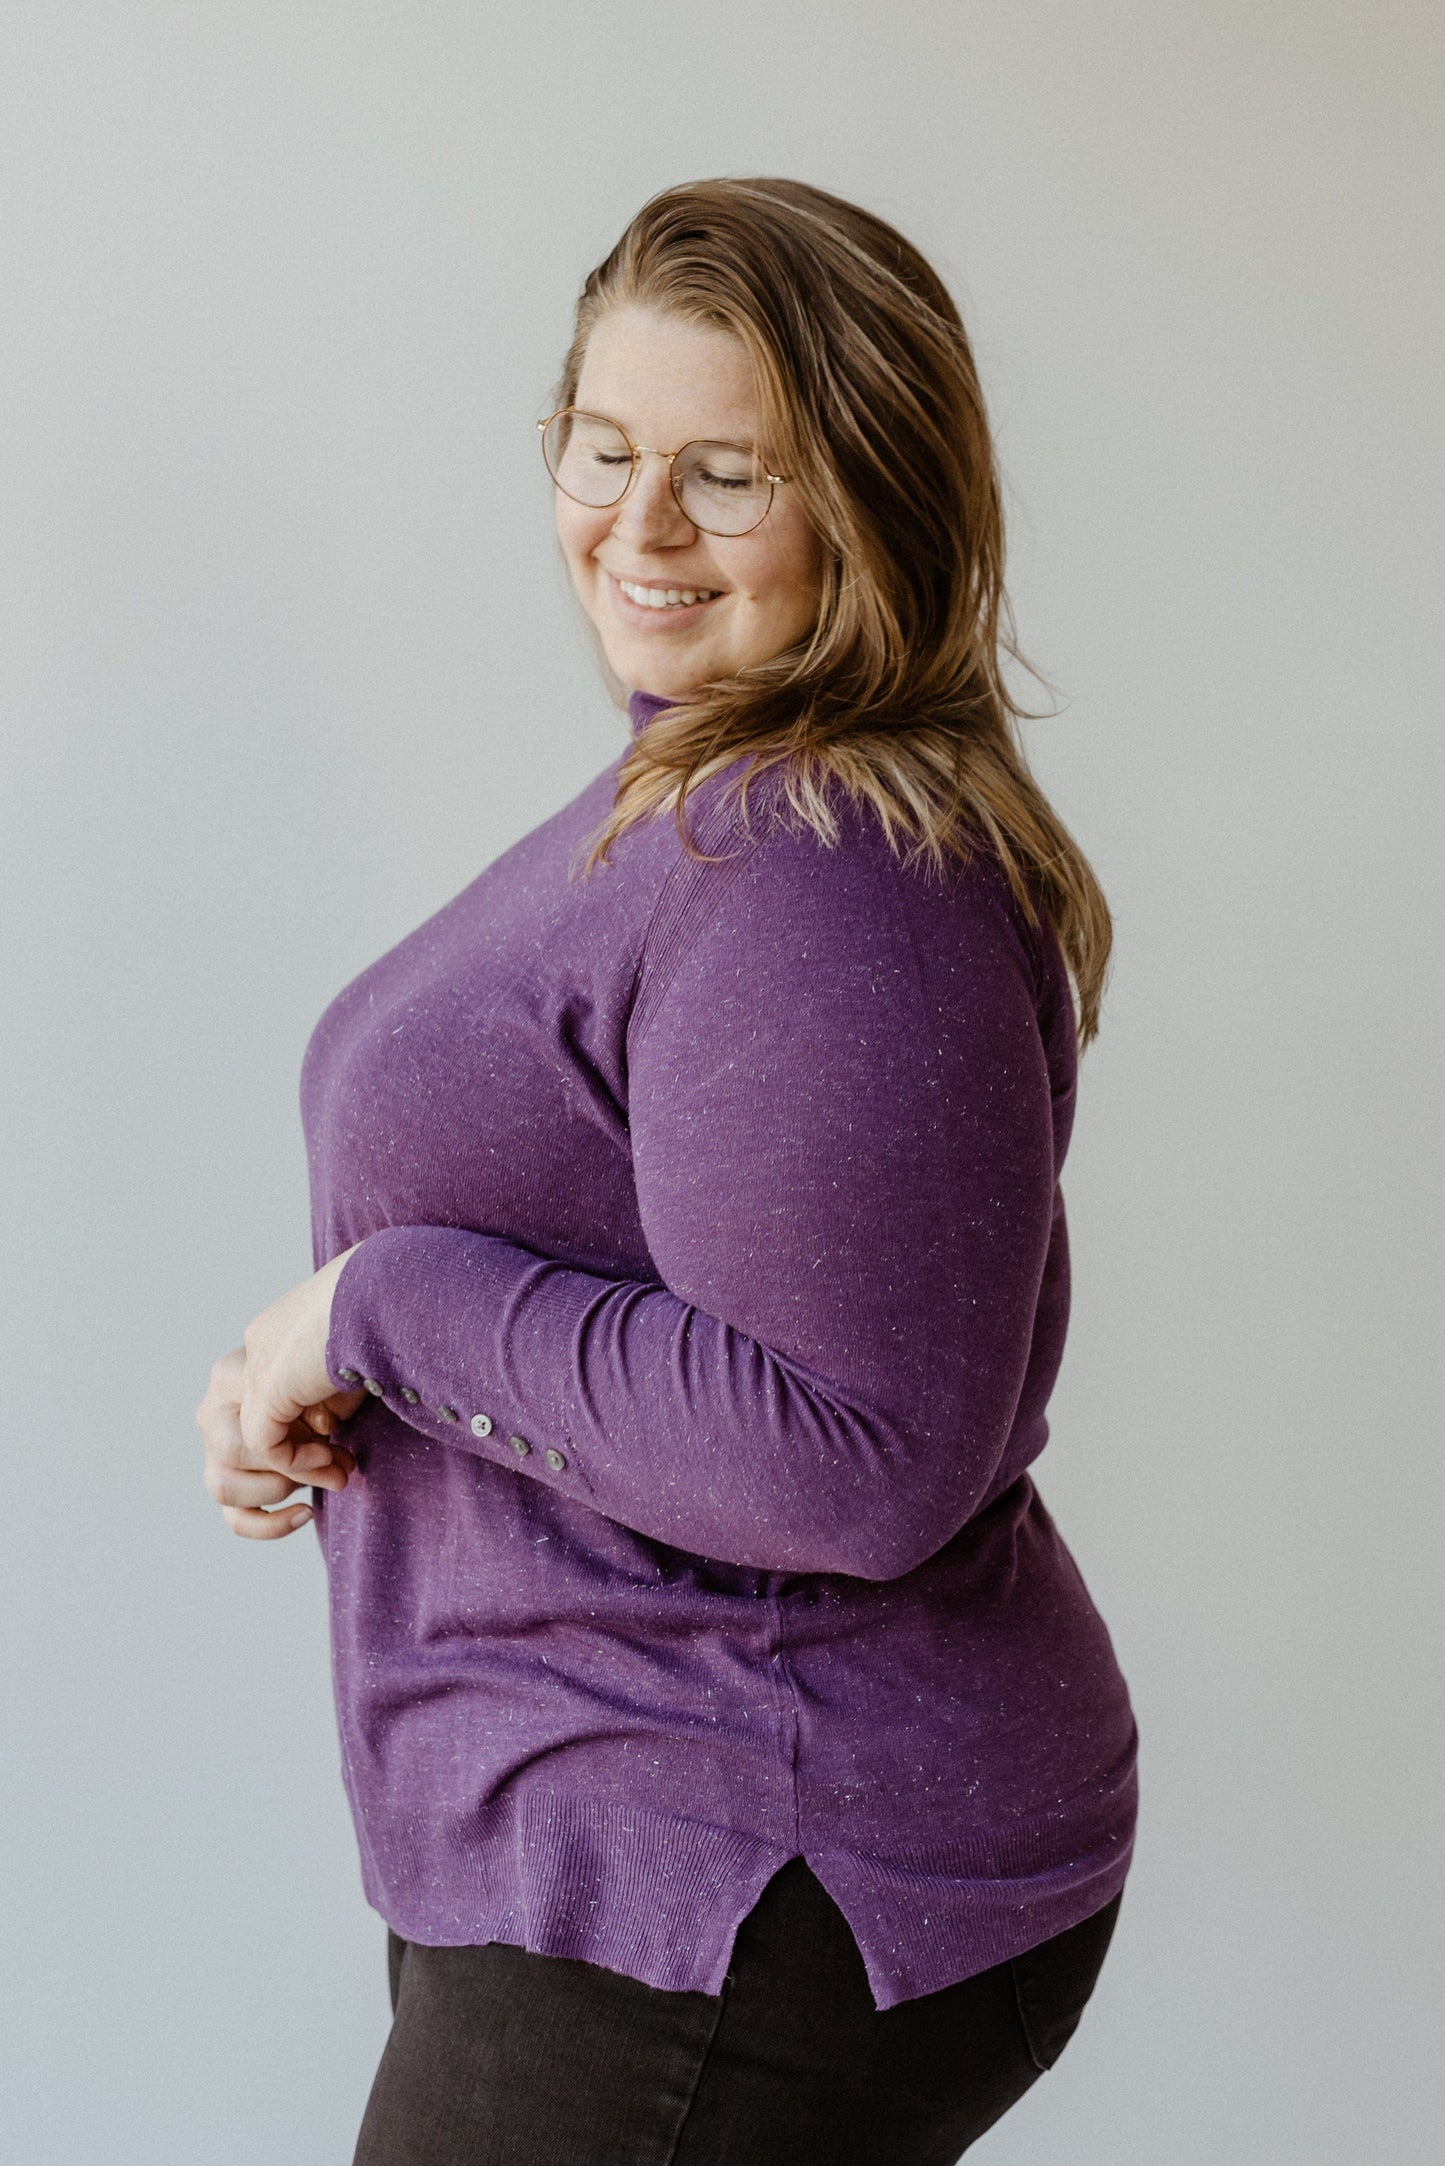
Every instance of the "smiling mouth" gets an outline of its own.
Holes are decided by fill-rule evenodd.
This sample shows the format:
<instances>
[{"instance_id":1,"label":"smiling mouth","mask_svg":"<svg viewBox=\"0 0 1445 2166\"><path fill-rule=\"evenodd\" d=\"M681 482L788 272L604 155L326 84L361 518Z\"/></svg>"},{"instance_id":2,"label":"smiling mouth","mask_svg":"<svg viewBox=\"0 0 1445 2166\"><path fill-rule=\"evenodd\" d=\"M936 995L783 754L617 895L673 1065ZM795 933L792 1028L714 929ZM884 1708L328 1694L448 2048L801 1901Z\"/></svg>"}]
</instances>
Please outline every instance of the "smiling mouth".
<instances>
[{"instance_id":1,"label":"smiling mouth","mask_svg":"<svg viewBox=\"0 0 1445 2166\"><path fill-rule=\"evenodd\" d=\"M644 585L612 575L621 591L635 605L658 611L692 606L718 598L722 590L713 590L697 587L668 587Z\"/></svg>"}]
</instances>

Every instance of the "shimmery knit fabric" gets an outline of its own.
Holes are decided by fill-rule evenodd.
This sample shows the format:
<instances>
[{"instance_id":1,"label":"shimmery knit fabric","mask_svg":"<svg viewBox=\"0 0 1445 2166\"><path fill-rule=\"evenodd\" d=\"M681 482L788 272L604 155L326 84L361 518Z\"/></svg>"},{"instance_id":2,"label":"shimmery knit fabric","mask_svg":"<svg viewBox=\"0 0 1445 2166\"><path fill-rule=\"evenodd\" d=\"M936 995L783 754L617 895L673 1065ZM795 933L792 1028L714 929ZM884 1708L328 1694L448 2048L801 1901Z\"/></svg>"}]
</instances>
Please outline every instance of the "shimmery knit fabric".
<instances>
[{"instance_id":1,"label":"shimmery knit fabric","mask_svg":"<svg viewBox=\"0 0 1445 2166\"><path fill-rule=\"evenodd\" d=\"M373 1387L349 1429L359 1471L342 1494L315 1493L328 1578L343 1764L369 1899L399 1935L436 1946L497 1940L599 1963L663 1988L720 1991L735 1928L781 1863L801 1852L850 1920L880 2009L959 1980L1090 1915L1124 1883L1136 1815L1135 1723L1106 1629L1030 1478L1066 1333L1069 1262L1058 1179L1074 1109L1075 1041L1067 978L1051 931L1030 927L986 851L942 877L900 862L872 812L840 803L836 846L771 811L765 784L742 822L728 772L706 781L688 811L696 859L667 814L627 831L607 864L582 877L573 863L611 805L619 760L344 990L317 1024L302 1072L317 1264L359 1241L337 1284L327 1362L334 1380ZM634 732L663 704L634 694Z\"/></svg>"}]
</instances>

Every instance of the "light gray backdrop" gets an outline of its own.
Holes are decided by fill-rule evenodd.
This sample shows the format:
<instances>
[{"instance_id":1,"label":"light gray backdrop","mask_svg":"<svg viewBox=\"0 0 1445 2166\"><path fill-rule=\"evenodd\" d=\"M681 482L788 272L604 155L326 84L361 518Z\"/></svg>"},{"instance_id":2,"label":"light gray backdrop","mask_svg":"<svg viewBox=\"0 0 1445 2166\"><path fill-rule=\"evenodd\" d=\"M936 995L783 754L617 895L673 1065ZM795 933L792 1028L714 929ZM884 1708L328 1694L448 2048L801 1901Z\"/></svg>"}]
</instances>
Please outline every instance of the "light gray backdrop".
<instances>
[{"instance_id":1,"label":"light gray backdrop","mask_svg":"<svg viewBox=\"0 0 1445 2166\"><path fill-rule=\"evenodd\" d=\"M902 224L949 276L974 330L1011 490L1013 587L1026 643L1066 697L1029 745L1117 906L1118 968L1068 1167L1077 1308L1041 1484L1113 1630L1144 1734L1142 1839L1112 1958L1075 2047L975 2155L1009 2166L1420 2166L1441 2156L1439 1185L1442 19L1435 0L975 0L733 0L705 9L441 0L28 0L0 7L0 245L7 1124L5 1781L3 2149L34 2166L344 2166L387 2021L381 1924L362 1904L332 1735L320 1564L310 1535L263 1550L234 1540L201 1490L193 1409L212 1357L310 1265L296 1070L311 1023L341 984L601 768L623 741L565 602L535 439L579 280L650 191L690 175L789 172L855 197Z\"/></svg>"}]
</instances>

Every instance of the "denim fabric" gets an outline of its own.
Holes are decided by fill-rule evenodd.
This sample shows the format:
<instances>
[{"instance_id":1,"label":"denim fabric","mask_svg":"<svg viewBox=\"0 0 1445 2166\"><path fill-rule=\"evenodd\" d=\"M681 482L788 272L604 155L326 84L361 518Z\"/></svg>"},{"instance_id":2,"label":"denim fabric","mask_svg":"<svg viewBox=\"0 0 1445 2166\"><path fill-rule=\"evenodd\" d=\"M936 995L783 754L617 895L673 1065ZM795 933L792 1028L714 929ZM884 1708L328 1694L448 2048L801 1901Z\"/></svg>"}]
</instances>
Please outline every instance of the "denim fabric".
<instances>
[{"instance_id":1,"label":"denim fabric","mask_svg":"<svg viewBox=\"0 0 1445 2166\"><path fill-rule=\"evenodd\" d=\"M497 1945L437 1949L388 1936L394 2023L368 2104L353 2166L853 2166L950 2166L1056 2061L1078 2024L1106 1954L1121 1898L1044 1943L942 1990L878 2011L848 1922L800 1857L777 1873L739 1929L722 1993L670 1992L589 1963Z\"/></svg>"}]
</instances>

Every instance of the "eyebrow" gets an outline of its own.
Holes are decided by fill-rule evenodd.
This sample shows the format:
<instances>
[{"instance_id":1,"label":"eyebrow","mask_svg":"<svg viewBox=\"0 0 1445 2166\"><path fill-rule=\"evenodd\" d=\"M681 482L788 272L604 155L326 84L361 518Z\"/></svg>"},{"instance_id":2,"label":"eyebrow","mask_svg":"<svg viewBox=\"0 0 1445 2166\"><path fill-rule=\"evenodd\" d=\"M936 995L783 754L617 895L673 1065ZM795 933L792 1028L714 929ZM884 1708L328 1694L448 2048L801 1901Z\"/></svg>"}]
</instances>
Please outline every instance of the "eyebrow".
<instances>
[{"instance_id":1,"label":"eyebrow","mask_svg":"<svg viewBox=\"0 0 1445 2166\"><path fill-rule=\"evenodd\" d=\"M750 441L703 436L684 437L684 444L694 442L715 443L721 447L752 453L761 449L761 439ZM613 415L607 415L594 408L579 408L580 411L596 414L598 418L612 421L614 426L621 428L630 441L635 441L634 432Z\"/></svg>"}]
</instances>

